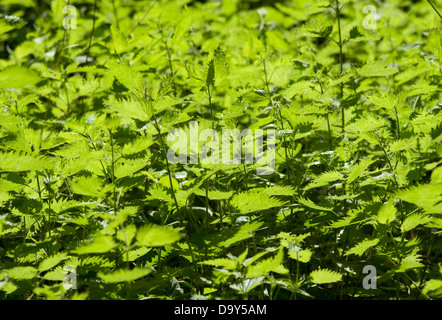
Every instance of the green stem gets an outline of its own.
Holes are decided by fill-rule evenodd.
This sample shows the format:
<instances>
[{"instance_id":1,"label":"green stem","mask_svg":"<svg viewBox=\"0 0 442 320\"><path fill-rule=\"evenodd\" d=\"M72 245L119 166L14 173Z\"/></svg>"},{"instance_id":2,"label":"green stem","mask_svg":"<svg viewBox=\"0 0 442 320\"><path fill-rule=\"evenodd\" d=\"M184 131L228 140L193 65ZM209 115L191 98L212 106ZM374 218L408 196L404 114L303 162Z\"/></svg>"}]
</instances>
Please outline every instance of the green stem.
<instances>
[{"instance_id":1,"label":"green stem","mask_svg":"<svg viewBox=\"0 0 442 320\"><path fill-rule=\"evenodd\" d=\"M394 169L390 160L390 158L387 153L385 149L384 145L381 140L379 137L379 144L387 160L387 162L394 177L394 181L397 189L399 186L396 178Z\"/></svg>"},{"instance_id":2,"label":"green stem","mask_svg":"<svg viewBox=\"0 0 442 320\"><path fill-rule=\"evenodd\" d=\"M212 124L212 128L214 131L215 127L215 124L213 112L212 97L212 93L210 89L210 85L208 85L207 88L208 97L209 103L209 107L211 115Z\"/></svg>"},{"instance_id":3,"label":"green stem","mask_svg":"<svg viewBox=\"0 0 442 320\"><path fill-rule=\"evenodd\" d=\"M119 29L119 21L117 13L117 10L115 4L115 0L112 0L112 4L113 12L115 20L116 27Z\"/></svg>"},{"instance_id":4,"label":"green stem","mask_svg":"<svg viewBox=\"0 0 442 320\"><path fill-rule=\"evenodd\" d=\"M269 82L266 64L265 59L262 59L264 72L266 89L271 103L273 108L275 108L273 97L270 91ZM290 171L290 163L288 153L288 144L286 139L285 132L283 136L284 149L285 153L287 169L287 177L290 183L291 180ZM279 116L279 120L281 125L281 130L284 132L284 125L283 119L280 106L278 106L278 110L277 111Z\"/></svg>"},{"instance_id":5,"label":"green stem","mask_svg":"<svg viewBox=\"0 0 442 320\"><path fill-rule=\"evenodd\" d=\"M442 20L442 15L440 13L430 0L427 0L430 5L431 5L434 10L438 15Z\"/></svg>"},{"instance_id":6,"label":"green stem","mask_svg":"<svg viewBox=\"0 0 442 320\"><path fill-rule=\"evenodd\" d=\"M330 125L329 114L328 112L326 116L327 118L328 133L329 135L329 144L330 150L333 150L332 141L331 129Z\"/></svg>"},{"instance_id":7,"label":"green stem","mask_svg":"<svg viewBox=\"0 0 442 320\"><path fill-rule=\"evenodd\" d=\"M42 197L42 193L40 185L39 176L38 178L38 173L36 170L36 177L38 190L39 200L41 204L43 202ZM45 232L46 228L46 221L44 211L42 211L43 216L42 217L43 222L42 233L42 239L44 239Z\"/></svg>"},{"instance_id":8,"label":"green stem","mask_svg":"<svg viewBox=\"0 0 442 320\"><path fill-rule=\"evenodd\" d=\"M339 48L340 52L339 56L340 68L340 76L342 76L343 70L343 47L342 38L341 25L340 14L339 1L336 1L336 10L338 23L339 43ZM344 109L342 105L341 108L341 114L342 120L341 118L342 129L343 134L345 130L345 118ZM340 86L340 97L342 103L343 93L343 84L341 81Z\"/></svg>"},{"instance_id":9,"label":"green stem","mask_svg":"<svg viewBox=\"0 0 442 320\"><path fill-rule=\"evenodd\" d=\"M168 174L170 186L171 188L172 198L173 198L176 209L179 216L181 227L185 228L184 222L180 208L176 197L175 192L173 185L171 172L169 162L167 156L167 152L163 141L162 136L161 130L158 123L156 115L154 111L154 107L152 105L152 113L154 117L154 125L159 135L160 143L162 148L166 163L166 169ZM196 262L188 234L186 231L185 235L187 244L189 248L192 260L195 266L195 271L197 270L196 266Z\"/></svg>"},{"instance_id":10,"label":"green stem","mask_svg":"<svg viewBox=\"0 0 442 320\"><path fill-rule=\"evenodd\" d=\"M114 212L116 215L118 207L117 204L116 190L115 177L115 168L114 149L114 145L113 138L111 130L109 130L110 139L111 151L111 174L112 172L111 180L113 188L113 204Z\"/></svg>"},{"instance_id":11,"label":"green stem","mask_svg":"<svg viewBox=\"0 0 442 320\"><path fill-rule=\"evenodd\" d=\"M397 127L397 134L399 140L401 137L400 129L400 125L397 109L396 107L394 108L395 112Z\"/></svg>"},{"instance_id":12,"label":"green stem","mask_svg":"<svg viewBox=\"0 0 442 320\"><path fill-rule=\"evenodd\" d=\"M89 40L88 46L86 50L86 64L88 63L89 53L92 42L92 40L95 29L96 12L97 6L97 0L95 0L94 3L93 21L91 34Z\"/></svg>"}]
</instances>

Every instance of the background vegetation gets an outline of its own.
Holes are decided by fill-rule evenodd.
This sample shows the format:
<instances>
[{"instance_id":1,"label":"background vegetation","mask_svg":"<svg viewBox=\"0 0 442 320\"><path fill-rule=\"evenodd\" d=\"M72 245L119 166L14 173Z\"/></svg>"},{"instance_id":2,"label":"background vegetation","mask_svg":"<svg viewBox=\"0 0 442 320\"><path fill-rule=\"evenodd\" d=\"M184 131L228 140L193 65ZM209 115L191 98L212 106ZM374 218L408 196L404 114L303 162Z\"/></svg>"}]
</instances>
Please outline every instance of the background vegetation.
<instances>
[{"instance_id":1,"label":"background vegetation","mask_svg":"<svg viewBox=\"0 0 442 320\"><path fill-rule=\"evenodd\" d=\"M442 59L441 20L427 1L227 1L19 0L1 0L0 13L0 299L437 299L442 297L441 227L442 223L442 128L441 95ZM256 165L169 164L165 155L168 148L167 133L174 128L188 129L190 120L199 121L199 129L276 129L276 170L272 175L256 176ZM363 289L363 268L369 264L377 268L376 289ZM68 12L62 10L68 3L77 9L76 29L62 28ZM77 289L63 288L66 266L77 268ZM369 4L376 10L370 29L363 28L369 13L363 9Z\"/></svg>"}]
</instances>

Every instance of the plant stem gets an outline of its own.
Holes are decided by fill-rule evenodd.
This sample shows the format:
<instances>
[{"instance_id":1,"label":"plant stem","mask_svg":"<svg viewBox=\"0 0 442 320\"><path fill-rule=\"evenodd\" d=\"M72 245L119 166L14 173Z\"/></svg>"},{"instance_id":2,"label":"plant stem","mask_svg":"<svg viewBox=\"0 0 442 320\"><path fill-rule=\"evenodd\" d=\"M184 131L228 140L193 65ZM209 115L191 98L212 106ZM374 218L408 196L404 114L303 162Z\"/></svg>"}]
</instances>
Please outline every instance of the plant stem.
<instances>
[{"instance_id":1,"label":"plant stem","mask_svg":"<svg viewBox=\"0 0 442 320\"><path fill-rule=\"evenodd\" d=\"M397 136L399 140L401 137L400 129L400 125L397 109L396 107L394 108L395 112L397 127Z\"/></svg>"},{"instance_id":2,"label":"plant stem","mask_svg":"<svg viewBox=\"0 0 442 320\"><path fill-rule=\"evenodd\" d=\"M327 121L328 130L329 138L329 146L330 150L333 150L332 141L331 129L330 124L329 114L328 111L326 115Z\"/></svg>"},{"instance_id":3,"label":"plant stem","mask_svg":"<svg viewBox=\"0 0 442 320\"><path fill-rule=\"evenodd\" d=\"M113 15L114 15L116 27L119 29L119 21L116 8L115 4L115 0L112 0Z\"/></svg>"},{"instance_id":4,"label":"plant stem","mask_svg":"<svg viewBox=\"0 0 442 320\"><path fill-rule=\"evenodd\" d=\"M169 162L167 157L167 153L162 137L161 129L160 129L155 112L154 111L154 107L152 104L152 112L154 119L154 125L159 135L160 142L163 152L166 163L166 169L168 174L170 186L171 188L172 198L173 198L176 209L179 216L181 226L185 229L184 222L180 208L176 197L173 185L171 172ZM195 267L195 271L197 271L195 258L188 234L186 231L185 235L186 239L190 252L192 259L193 264L194 262Z\"/></svg>"},{"instance_id":5,"label":"plant stem","mask_svg":"<svg viewBox=\"0 0 442 320\"><path fill-rule=\"evenodd\" d=\"M115 166L114 151L114 147L113 138L111 130L109 130L110 141L111 149L111 171L112 175L111 176L111 180L113 188L113 202L114 214L116 214L118 209L117 202L116 192L115 177Z\"/></svg>"},{"instance_id":6,"label":"plant stem","mask_svg":"<svg viewBox=\"0 0 442 320\"><path fill-rule=\"evenodd\" d=\"M88 63L89 53L92 42L92 40L95 29L96 12L97 6L97 0L95 0L94 3L94 4L93 23L92 28L91 34L89 40L88 46L86 50L86 59L85 63L87 64Z\"/></svg>"},{"instance_id":7,"label":"plant stem","mask_svg":"<svg viewBox=\"0 0 442 320\"><path fill-rule=\"evenodd\" d=\"M216 128L215 127L214 120L213 110L212 99L212 94L210 89L210 85L208 85L207 88L208 98L209 102L209 106L211 114L212 125L212 129Z\"/></svg>"},{"instance_id":8,"label":"plant stem","mask_svg":"<svg viewBox=\"0 0 442 320\"><path fill-rule=\"evenodd\" d=\"M41 204L43 202L42 197L42 193L40 185L39 176L38 178L38 173L36 170L36 177L38 190L39 200ZM46 221L44 211L42 211L43 224L42 231L42 239L44 239L45 232L46 228Z\"/></svg>"},{"instance_id":9,"label":"plant stem","mask_svg":"<svg viewBox=\"0 0 442 320\"><path fill-rule=\"evenodd\" d=\"M430 5L431 5L434 10L438 15L442 20L442 16L441 14L433 4L430 0L427 0Z\"/></svg>"},{"instance_id":10,"label":"plant stem","mask_svg":"<svg viewBox=\"0 0 442 320\"><path fill-rule=\"evenodd\" d=\"M142 18L138 21L136 25L130 30L126 37L127 39L131 34L141 23L152 9L158 1L159 0L155 0L151 5L146 11Z\"/></svg>"},{"instance_id":11,"label":"plant stem","mask_svg":"<svg viewBox=\"0 0 442 320\"><path fill-rule=\"evenodd\" d=\"M286 138L286 136L284 130L284 123L281 111L281 108L279 104L278 107L277 113L279 116L279 120L281 125L281 129L283 132L283 139L285 155L286 159L287 171L287 177L289 182L291 181L290 168L290 163L288 153L288 144ZM275 104L273 99L273 95L271 93L269 85L269 82L266 64L265 59L262 59L264 72L265 79L265 83L268 96L273 108L275 108Z\"/></svg>"},{"instance_id":12,"label":"plant stem","mask_svg":"<svg viewBox=\"0 0 442 320\"><path fill-rule=\"evenodd\" d=\"M338 22L339 44L338 42L340 53L339 52L340 72L340 76L342 76L343 70L343 47L342 38L341 25L340 14L339 1L336 0L336 10ZM341 118L342 129L342 133L344 133L345 129L345 118L344 109L342 105L341 108L341 114L342 120ZM343 92L343 82L341 82L340 85L340 98L342 104Z\"/></svg>"}]
</instances>

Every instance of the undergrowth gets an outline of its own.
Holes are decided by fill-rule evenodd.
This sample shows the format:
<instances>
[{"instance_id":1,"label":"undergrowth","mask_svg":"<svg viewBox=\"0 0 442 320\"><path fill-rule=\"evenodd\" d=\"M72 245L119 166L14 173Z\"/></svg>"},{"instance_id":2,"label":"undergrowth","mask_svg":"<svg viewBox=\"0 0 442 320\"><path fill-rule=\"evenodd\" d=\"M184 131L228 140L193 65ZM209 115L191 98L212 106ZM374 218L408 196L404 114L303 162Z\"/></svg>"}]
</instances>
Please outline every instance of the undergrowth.
<instances>
[{"instance_id":1,"label":"undergrowth","mask_svg":"<svg viewBox=\"0 0 442 320\"><path fill-rule=\"evenodd\" d=\"M152 1L93 0L69 1L2 0L0 7L0 243L0 299L437 299L442 297L441 229L442 225L442 115L441 108L442 50L440 17L428 2L404 1ZM191 121L198 121L199 129L275 130L275 172L265 175L257 174L258 163L246 164L244 153L241 163L206 163L188 153L186 163L172 163L167 156L172 143L167 134L177 128L189 134ZM376 8L376 28L366 29L363 25L365 5ZM64 29L67 3L76 7L76 28ZM68 270L75 270L76 290L62 285ZM375 267L375 277L368 281L371 287L364 288L365 266Z\"/></svg>"}]
</instances>

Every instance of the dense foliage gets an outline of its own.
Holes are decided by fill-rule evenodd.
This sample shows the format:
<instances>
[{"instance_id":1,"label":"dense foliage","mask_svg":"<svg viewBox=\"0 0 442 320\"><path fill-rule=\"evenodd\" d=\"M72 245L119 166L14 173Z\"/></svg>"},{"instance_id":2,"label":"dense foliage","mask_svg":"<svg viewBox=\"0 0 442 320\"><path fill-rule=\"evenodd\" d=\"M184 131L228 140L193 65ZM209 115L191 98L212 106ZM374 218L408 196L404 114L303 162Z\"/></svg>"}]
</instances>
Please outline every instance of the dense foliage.
<instances>
[{"instance_id":1,"label":"dense foliage","mask_svg":"<svg viewBox=\"0 0 442 320\"><path fill-rule=\"evenodd\" d=\"M442 109L441 97L442 61L441 18L428 1L393 0L389 1L286 1L228 0L223 1L35 0L1 0L0 13L0 299L437 299L442 297L441 229L442 225ZM172 143L167 134L178 127L189 133L191 121L198 121L199 129L276 130L275 171L267 175L256 174L260 164L232 163L171 163L166 155ZM62 284L68 269L76 271L76 290ZM369 279L370 288L364 288L365 266L374 266L376 279Z\"/></svg>"}]
</instances>

